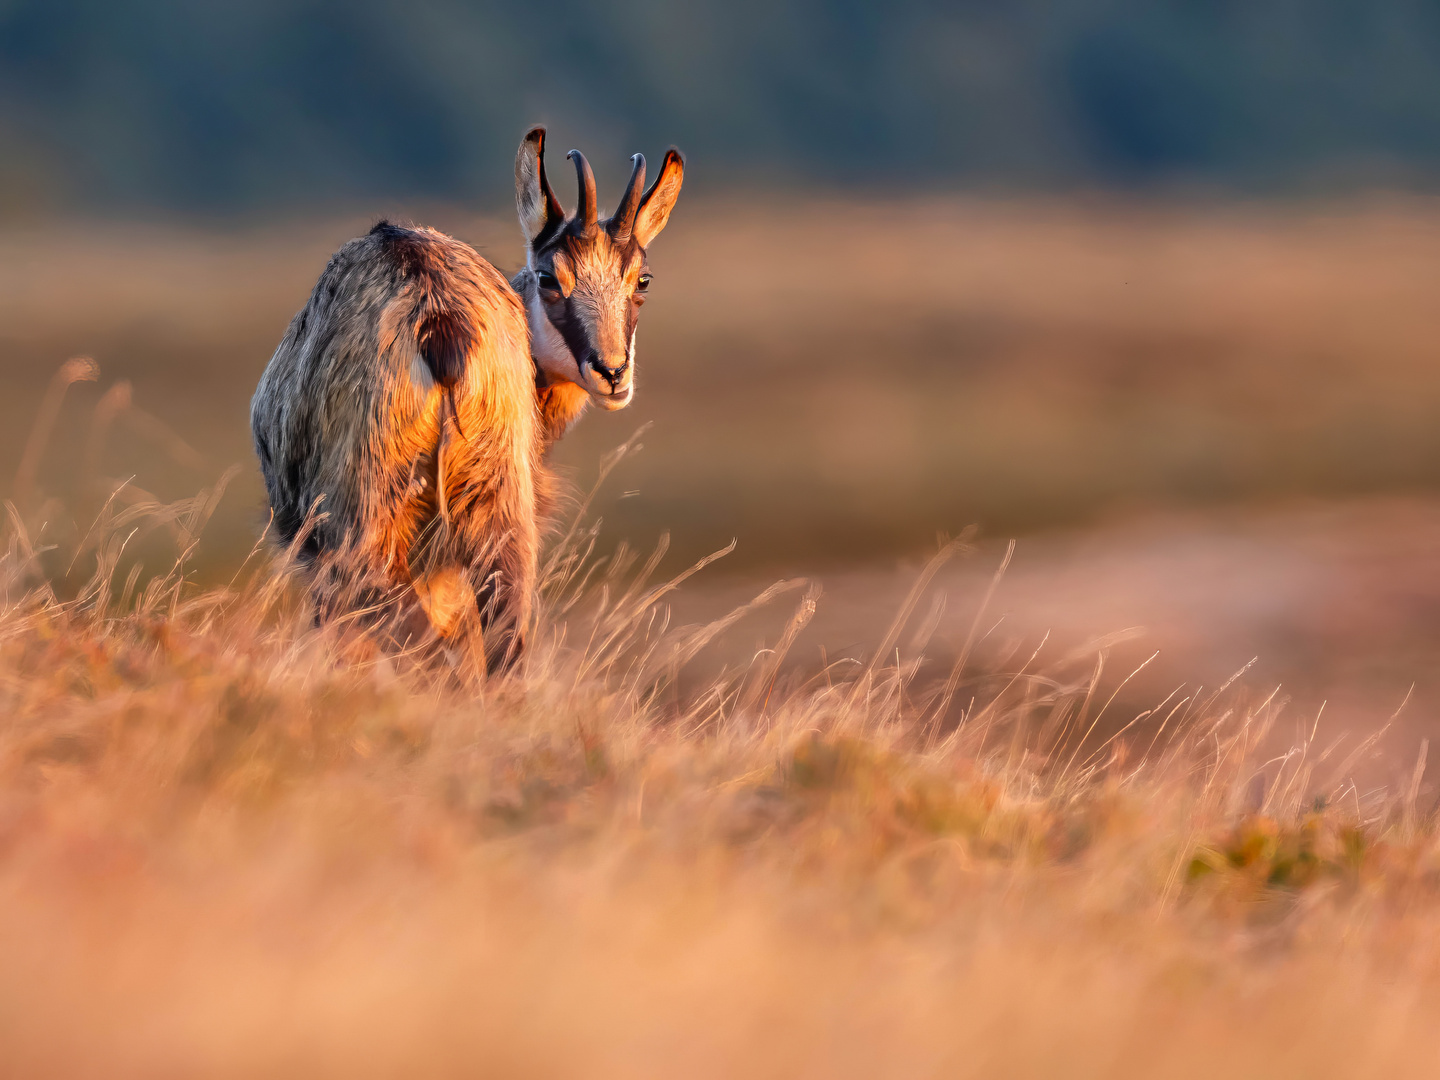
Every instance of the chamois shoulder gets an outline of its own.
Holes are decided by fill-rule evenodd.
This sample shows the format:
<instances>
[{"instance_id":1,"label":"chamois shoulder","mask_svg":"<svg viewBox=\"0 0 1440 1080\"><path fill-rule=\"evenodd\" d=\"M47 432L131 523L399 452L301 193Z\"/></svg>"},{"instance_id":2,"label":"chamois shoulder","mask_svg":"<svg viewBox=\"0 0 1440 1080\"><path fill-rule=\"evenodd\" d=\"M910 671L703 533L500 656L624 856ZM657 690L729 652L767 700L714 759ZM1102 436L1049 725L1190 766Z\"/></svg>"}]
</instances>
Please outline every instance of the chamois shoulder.
<instances>
[{"instance_id":1,"label":"chamois shoulder","mask_svg":"<svg viewBox=\"0 0 1440 1080\"><path fill-rule=\"evenodd\" d=\"M485 304L523 318L523 305L507 279L470 245L431 228L397 223L382 219L364 236L351 241L340 251L352 261L374 262L384 266L400 278L440 292L463 290L472 302L483 300Z\"/></svg>"}]
</instances>

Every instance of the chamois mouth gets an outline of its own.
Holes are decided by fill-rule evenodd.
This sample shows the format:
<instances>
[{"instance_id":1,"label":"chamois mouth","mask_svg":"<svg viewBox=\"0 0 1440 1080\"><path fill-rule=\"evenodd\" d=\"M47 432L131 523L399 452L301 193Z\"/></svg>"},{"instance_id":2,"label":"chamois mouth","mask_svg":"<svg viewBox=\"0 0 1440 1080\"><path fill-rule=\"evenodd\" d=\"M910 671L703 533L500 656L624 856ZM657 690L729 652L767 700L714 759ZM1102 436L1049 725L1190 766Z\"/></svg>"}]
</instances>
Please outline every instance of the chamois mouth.
<instances>
[{"instance_id":1,"label":"chamois mouth","mask_svg":"<svg viewBox=\"0 0 1440 1080\"><path fill-rule=\"evenodd\" d=\"M591 392L592 399L604 409L614 411L625 408L630 403L633 396L633 385L628 385L608 392Z\"/></svg>"},{"instance_id":2,"label":"chamois mouth","mask_svg":"<svg viewBox=\"0 0 1440 1080\"><path fill-rule=\"evenodd\" d=\"M583 384L593 400L605 410L617 410L627 406L633 394L633 366L628 362L616 368L607 368L592 356L582 368L584 378Z\"/></svg>"}]
</instances>

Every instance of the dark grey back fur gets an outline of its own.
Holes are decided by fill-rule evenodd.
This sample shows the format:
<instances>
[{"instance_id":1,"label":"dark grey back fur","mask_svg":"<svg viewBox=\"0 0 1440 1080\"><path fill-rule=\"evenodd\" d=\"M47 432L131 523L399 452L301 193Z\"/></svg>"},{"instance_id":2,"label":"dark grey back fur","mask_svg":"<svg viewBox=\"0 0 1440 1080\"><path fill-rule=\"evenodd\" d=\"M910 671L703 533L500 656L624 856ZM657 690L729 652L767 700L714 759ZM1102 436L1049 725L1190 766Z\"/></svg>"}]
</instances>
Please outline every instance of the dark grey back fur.
<instances>
[{"instance_id":1,"label":"dark grey back fur","mask_svg":"<svg viewBox=\"0 0 1440 1080\"><path fill-rule=\"evenodd\" d=\"M523 309L505 279L470 247L432 230L381 224L335 253L268 365L251 404L252 430L279 541L295 542L313 509L324 515L298 546L305 559L342 558L359 572L403 591L437 579L436 574L458 572L492 613L484 622L521 626L528 613L536 561L536 476L540 451L532 365Z\"/></svg>"}]
</instances>

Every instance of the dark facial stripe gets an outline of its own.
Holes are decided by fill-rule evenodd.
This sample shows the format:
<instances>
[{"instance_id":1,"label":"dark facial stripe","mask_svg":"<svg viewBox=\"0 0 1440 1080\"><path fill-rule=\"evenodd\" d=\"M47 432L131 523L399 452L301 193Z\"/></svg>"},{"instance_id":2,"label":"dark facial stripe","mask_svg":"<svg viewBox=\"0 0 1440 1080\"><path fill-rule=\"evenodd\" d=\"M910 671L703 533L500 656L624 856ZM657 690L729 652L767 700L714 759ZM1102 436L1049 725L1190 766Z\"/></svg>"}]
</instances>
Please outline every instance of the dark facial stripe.
<instances>
[{"instance_id":1,"label":"dark facial stripe","mask_svg":"<svg viewBox=\"0 0 1440 1080\"><path fill-rule=\"evenodd\" d=\"M591 344L583 322L576 311L573 298L567 297L560 305L544 304L545 312L551 323L560 334L570 352L582 370L593 365L596 358L596 352Z\"/></svg>"},{"instance_id":2,"label":"dark facial stripe","mask_svg":"<svg viewBox=\"0 0 1440 1080\"><path fill-rule=\"evenodd\" d=\"M541 303L549 322L554 326L581 370L588 368L596 371L614 386L628 362L628 349L638 318L638 305L630 302L623 317L624 323L623 339L627 352L627 356L618 369L605 370L590 334L571 297L566 297L561 303ZM608 234L585 240L582 220L571 218L562 232L547 241L532 245L532 266L547 268L555 252L566 250L567 256L578 261L585 257L576 244L602 242L614 247L622 267L630 266L638 252L643 269L643 253L633 241L622 244L613 244Z\"/></svg>"}]
</instances>

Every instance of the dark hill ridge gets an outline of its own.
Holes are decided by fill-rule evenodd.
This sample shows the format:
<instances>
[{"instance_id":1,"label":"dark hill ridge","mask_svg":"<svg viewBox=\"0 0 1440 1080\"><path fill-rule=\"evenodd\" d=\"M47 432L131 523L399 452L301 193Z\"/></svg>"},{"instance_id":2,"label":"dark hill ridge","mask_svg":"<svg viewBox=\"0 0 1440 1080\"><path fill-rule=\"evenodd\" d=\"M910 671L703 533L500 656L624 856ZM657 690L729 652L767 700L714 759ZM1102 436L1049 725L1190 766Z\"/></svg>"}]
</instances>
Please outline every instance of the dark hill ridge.
<instances>
[{"instance_id":1,"label":"dark hill ridge","mask_svg":"<svg viewBox=\"0 0 1440 1080\"><path fill-rule=\"evenodd\" d=\"M1377 183L1426 185L1440 170L1440 10L1420 0L1257 0L1204 3L1139 0L1018 0L1003 4L894 0L884 5L845 0L552 1L542 7L482 0L126 0L9 0L0 3L0 207L241 211L385 196L502 200L514 143L528 121L548 120L560 142L585 141L599 169L620 172L630 151L680 143L693 156L699 185L820 180L828 186L1149 186L1182 182L1249 190L1309 190Z\"/></svg>"}]
</instances>

